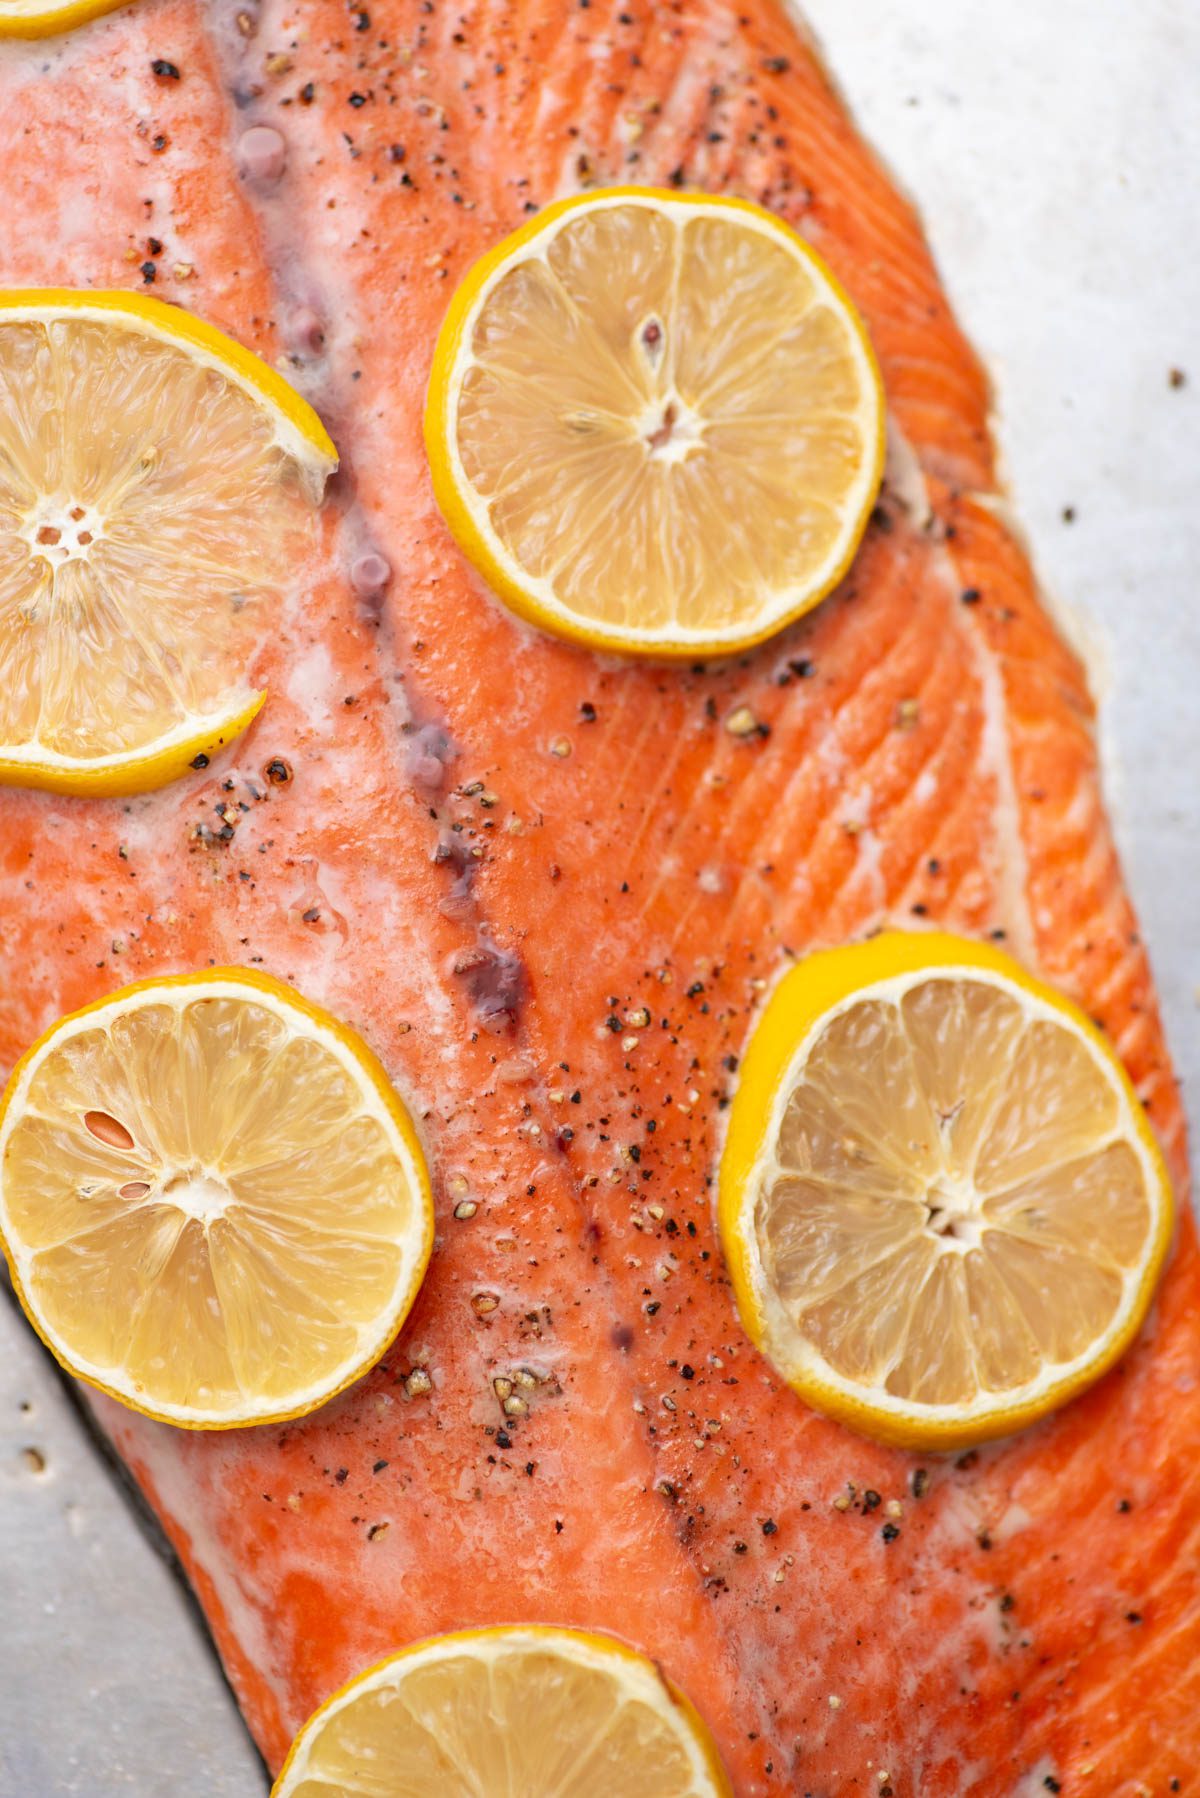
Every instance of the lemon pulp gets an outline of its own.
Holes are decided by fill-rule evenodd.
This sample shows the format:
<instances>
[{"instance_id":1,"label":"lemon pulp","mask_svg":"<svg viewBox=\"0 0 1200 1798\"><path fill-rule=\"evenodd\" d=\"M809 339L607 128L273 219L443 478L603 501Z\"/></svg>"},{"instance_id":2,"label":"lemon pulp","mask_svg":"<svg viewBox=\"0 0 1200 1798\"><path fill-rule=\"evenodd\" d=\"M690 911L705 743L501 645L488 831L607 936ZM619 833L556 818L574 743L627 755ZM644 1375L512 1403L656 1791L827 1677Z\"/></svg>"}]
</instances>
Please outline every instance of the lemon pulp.
<instances>
[{"instance_id":1,"label":"lemon pulp","mask_svg":"<svg viewBox=\"0 0 1200 1798\"><path fill-rule=\"evenodd\" d=\"M169 778L244 727L261 701L245 672L306 541L314 502L335 459L316 417L271 371L209 327L141 296L13 294L0 301L0 780L80 792L131 791Z\"/></svg>"},{"instance_id":2,"label":"lemon pulp","mask_svg":"<svg viewBox=\"0 0 1200 1798\"><path fill-rule=\"evenodd\" d=\"M275 1788L274 1798L358 1798L367 1793L394 1798L479 1798L630 1798L733 1798L709 1732L686 1699L666 1681L654 1663L612 1638L563 1629L512 1626L455 1634L413 1646L354 1680L304 1727Z\"/></svg>"},{"instance_id":3,"label":"lemon pulp","mask_svg":"<svg viewBox=\"0 0 1200 1798\"><path fill-rule=\"evenodd\" d=\"M878 486L882 462L883 401L874 359L855 309L814 252L780 220L750 204L716 197L618 188L554 205L484 258L459 289L438 342L427 413L427 439L438 499L463 546L503 597L535 622L597 646L667 655L742 647L769 634L824 596L854 553Z\"/></svg>"},{"instance_id":4,"label":"lemon pulp","mask_svg":"<svg viewBox=\"0 0 1200 1798\"><path fill-rule=\"evenodd\" d=\"M813 957L785 977L746 1059L722 1175L722 1226L743 1313L767 1353L805 1397L872 1432L903 1441L971 1440L1028 1422L1094 1380L1124 1347L1144 1314L1169 1235L1173 1207L1161 1157L1115 1055L1076 1009L999 956L954 938L886 938Z\"/></svg>"},{"instance_id":5,"label":"lemon pulp","mask_svg":"<svg viewBox=\"0 0 1200 1798\"><path fill-rule=\"evenodd\" d=\"M227 970L142 984L59 1023L16 1069L0 1113L0 1227L19 1293L34 1324L65 1365L122 1400L168 1421L208 1428L253 1422L308 1410L362 1372L383 1351L414 1296L429 1255L432 1215L423 1156L407 1113L364 1043L266 975Z\"/></svg>"}]
</instances>

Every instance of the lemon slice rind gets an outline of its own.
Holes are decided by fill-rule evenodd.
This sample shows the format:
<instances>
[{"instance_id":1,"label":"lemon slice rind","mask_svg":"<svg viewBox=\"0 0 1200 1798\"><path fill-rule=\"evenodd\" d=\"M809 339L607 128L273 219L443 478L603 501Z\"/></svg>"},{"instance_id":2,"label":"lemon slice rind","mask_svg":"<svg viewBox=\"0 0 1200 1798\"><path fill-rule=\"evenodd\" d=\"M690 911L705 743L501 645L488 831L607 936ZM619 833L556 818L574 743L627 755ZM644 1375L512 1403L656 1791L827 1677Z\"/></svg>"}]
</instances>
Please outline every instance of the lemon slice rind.
<instances>
[{"instance_id":1,"label":"lemon slice rind","mask_svg":"<svg viewBox=\"0 0 1200 1798\"><path fill-rule=\"evenodd\" d=\"M273 445L295 468L301 490L310 506L319 503L328 476L337 468L337 452L315 411L274 369L206 321L148 295L133 292L0 288L0 329L24 324L46 327L68 321L118 330L165 346L186 358L190 366L217 374L227 386L245 396L268 427ZM130 747L104 747L102 742L86 754L73 754L43 739L40 729L20 740L0 744L0 783L91 797L146 791L180 777L199 757L211 757L249 726L266 696L243 681L205 697L217 701L203 711L184 707L168 728Z\"/></svg>"},{"instance_id":2,"label":"lemon slice rind","mask_svg":"<svg viewBox=\"0 0 1200 1798\"><path fill-rule=\"evenodd\" d=\"M817 952L785 973L770 998L744 1056L721 1163L718 1208L721 1237L741 1319L753 1341L793 1389L815 1408L878 1440L906 1448L955 1449L1015 1432L1058 1408L1095 1382L1119 1360L1140 1330L1173 1239L1174 1207L1171 1182L1156 1138L1125 1069L1100 1031L1079 1007L992 946L938 932L887 932L859 944ZM896 1000L917 985L938 978L970 978L1016 998L1029 1020L1044 1020L1073 1031L1118 1099L1119 1123L1109 1137L1090 1145L1095 1153L1113 1142L1127 1143L1139 1161L1155 1216L1139 1262L1125 1277L1122 1299L1103 1335L1072 1361L1051 1364L1027 1382L949 1409L858 1384L835 1370L787 1315L765 1272L753 1222L762 1177L769 1171L790 1095L817 1041L836 1018L867 999Z\"/></svg>"},{"instance_id":3,"label":"lemon slice rind","mask_svg":"<svg viewBox=\"0 0 1200 1798\"><path fill-rule=\"evenodd\" d=\"M251 969L232 967L141 980L58 1020L21 1056L0 1099L0 1241L15 1292L30 1323L57 1361L75 1377L141 1414L187 1429L215 1430L286 1421L309 1413L345 1390L373 1366L393 1339L416 1297L432 1254L434 1231L432 1191L424 1151L412 1118L376 1056L360 1038L330 1014L272 976ZM407 1181L420 1222L406 1243L391 1303L359 1331L359 1340L342 1365L311 1388L290 1395L285 1405L231 1407L217 1415L162 1401L149 1402L132 1382L74 1352L59 1339L34 1300L29 1275L32 1256L16 1237L5 1196L7 1144L15 1123L25 1114L30 1086L46 1054L84 1031L103 1027L147 1001L180 1008L199 998L249 999L277 1016L291 1029L317 1042L353 1079L364 1101L364 1112L381 1126Z\"/></svg>"},{"instance_id":4,"label":"lemon slice rind","mask_svg":"<svg viewBox=\"0 0 1200 1798\"><path fill-rule=\"evenodd\" d=\"M266 701L266 689L231 696L228 711L185 717L176 728L143 748L89 759L68 757L38 742L0 747L0 784L90 798L131 796L167 785L216 756L247 729Z\"/></svg>"},{"instance_id":5,"label":"lemon slice rind","mask_svg":"<svg viewBox=\"0 0 1200 1798\"><path fill-rule=\"evenodd\" d=\"M66 4L45 4L43 0L0 0L0 38L34 39L60 34L87 23L123 5L130 4L133 0L73 0Z\"/></svg>"},{"instance_id":6,"label":"lemon slice rind","mask_svg":"<svg viewBox=\"0 0 1200 1798\"><path fill-rule=\"evenodd\" d=\"M574 196L552 203L482 257L467 274L452 299L437 342L426 405L425 437L435 496L454 537L494 591L525 621L590 648L667 659L734 653L761 644L818 604L842 580L856 553L881 483L886 451L886 409L881 375L871 346L852 301L822 258L782 219L750 201L727 195L693 194L632 185ZM604 625L560 603L549 580L524 570L499 538L464 468L458 442L457 415L459 396L471 359L472 330L497 283L523 262L541 259L558 232L580 214L631 204L650 204L678 224L704 214L734 214L744 227L793 252L821 294L851 326L846 338L854 347L863 388L874 408L873 428L851 497L844 502L842 530L820 576L793 593L779 595L770 607L719 634L673 622L667 629Z\"/></svg>"},{"instance_id":7,"label":"lemon slice rind","mask_svg":"<svg viewBox=\"0 0 1200 1798\"><path fill-rule=\"evenodd\" d=\"M403 1678L464 1654L481 1667L494 1666L510 1653L556 1654L576 1667L619 1680L623 1701L642 1705L668 1727L688 1759L690 1786L684 1798L733 1798L733 1789L708 1728L684 1693L668 1680L656 1663L617 1637L590 1631L526 1624L463 1630L417 1642L355 1676L316 1711L297 1735L270 1798L288 1798L310 1779L319 1790L327 1784L314 1766L314 1753L326 1725L358 1700L373 1692L402 1687ZM529 1721L537 1720L535 1707Z\"/></svg>"},{"instance_id":8,"label":"lemon slice rind","mask_svg":"<svg viewBox=\"0 0 1200 1798\"><path fill-rule=\"evenodd\" d=\"M187 345L193 361L232 381L272 416L276 444L299 465L311 482L313 498L319 498L327 477L338 467L338 452L316 412L282 376L253 352L195 314L149 295L130 290L78 290L51 288L0 288L0 323L51 323L62 315L103 323L112 321L171 346Z\"/></svg>"}]
</instances>

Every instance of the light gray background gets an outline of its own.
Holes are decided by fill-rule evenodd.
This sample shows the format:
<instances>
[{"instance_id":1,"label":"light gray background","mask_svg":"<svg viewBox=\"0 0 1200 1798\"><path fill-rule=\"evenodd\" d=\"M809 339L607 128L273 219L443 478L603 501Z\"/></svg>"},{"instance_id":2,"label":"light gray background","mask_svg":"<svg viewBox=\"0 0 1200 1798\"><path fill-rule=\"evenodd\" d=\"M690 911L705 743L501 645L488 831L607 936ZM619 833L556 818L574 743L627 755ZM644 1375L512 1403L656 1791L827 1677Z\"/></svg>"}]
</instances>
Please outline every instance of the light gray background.
<instances>
[{"instance_id":1,"label":"light gray background","mask_svg":"<svg viewBox=\"0 0 1200 1798\"><path fill-rule=\"evenodd\" d=\"M1195 229L1200 140L1200 8L1186 0L820 0L808 0L807 13L861 122L920 206L955 304L995 377L1009 481L1044 581L1084 642L1102 698L1110 797L1194 1116L1200 1083L1200 802L1196 799L1200 618L1192 599L1200 557L1200 268ZM0 1302L0 1792L7 1798L225 1798L265 1792L266 1783L192 1614L18 1319ZM1188 385L1170 389L1170 367L1185 369Z\"/></svg>"}]
</instances>

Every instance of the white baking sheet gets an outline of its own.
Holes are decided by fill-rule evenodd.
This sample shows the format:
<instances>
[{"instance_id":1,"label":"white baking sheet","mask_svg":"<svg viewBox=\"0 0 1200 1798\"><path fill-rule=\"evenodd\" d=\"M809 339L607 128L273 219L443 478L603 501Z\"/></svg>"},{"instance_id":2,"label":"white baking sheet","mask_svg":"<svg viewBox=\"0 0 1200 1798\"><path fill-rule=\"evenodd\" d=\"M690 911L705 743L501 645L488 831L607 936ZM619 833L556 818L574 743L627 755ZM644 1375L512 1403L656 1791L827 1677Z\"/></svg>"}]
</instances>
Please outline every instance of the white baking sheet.
<instances>
[{"instance_id":1,"label":"white baking sheet","mask_svg":"<svg viewBox=\"0 0 1200 1798\"><path fill-rule=\"evenodd\" d=\"M956 305L995 375L1011 484L1045 583L1079 623L1105 692L1104 741L1121 842L1155 961L1177 1061L1193 1094L1200 1091L1200 797L1200 609L1194 597L1200 560L1200 261L1195 242L1196 170L1200 165L1200 7L1182 0L810 0L807 10L860 120L920 204ZM0 1302L0 1543L4 1620L0 1653L0 1794L13 1798L230 1798L265 1792L265 1781L190 1610L156 1557L18 1320ZM1191 377L1181 389L1168 385L1173 365Z\"/></svg>"}]
</instances>

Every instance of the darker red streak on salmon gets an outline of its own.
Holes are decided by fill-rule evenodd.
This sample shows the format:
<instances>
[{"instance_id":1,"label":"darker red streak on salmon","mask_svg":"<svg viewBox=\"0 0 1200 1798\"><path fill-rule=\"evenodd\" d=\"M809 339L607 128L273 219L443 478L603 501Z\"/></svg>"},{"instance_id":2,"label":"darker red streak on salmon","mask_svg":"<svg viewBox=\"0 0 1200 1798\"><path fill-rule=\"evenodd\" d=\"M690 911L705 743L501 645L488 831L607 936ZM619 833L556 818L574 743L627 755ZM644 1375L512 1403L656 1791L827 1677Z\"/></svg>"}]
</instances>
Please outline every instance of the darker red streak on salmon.
<instances>
[{"instance_id":1,"label":"darker red streak on salmon","mask_svg":"<svg viewBox=\"0 0 1200 1798\"><path fill-rule=\"evenodd\" d=\"M438 1183L438 1249L416 1312L383 1364L353 1391L296 1426L195 1438L99 1407L188 1568L254 1733L275 1766L306 1715L354 1670L411 1639L466 1624L525 1619L616 1628L657 1655L714 1726L741 1797L806 1793L1160 1792L1194 1776L1200 1720L1200 1271L1189 1221L1144 1338L1104 1384L1042 1428L957 1461L925 1461L872 1446L807 1411L747 1346L734 1313L713 1228L710 1186L723 1106L759 994L784 956L894 920L1003 936L1104 1021L1184 1181L1183 1123L1146 964L1100 803L1090 700L1079 665L1046 621L1023 550L984 502L995 486L984 377L947 309L914 217L859 140L806 43L770 0L566 4L373 0L365 30L341 0L144 1L67 39L8 51L0 64L0 272L6 282L137 287L149 259L156 286L286 367L321 408L345 458L300 595L273 621L256 670L271 698L244 740L193 779L134 802L0 795L0 1060L7 1065L52 1018L135 977L231 961L266 966L360 1028L423 1118ZM559 193L620 179L737 192L775 207L825 254L867 318L912 469L893 480L843 589L804 624L738 662L682 671L606 662L521 628L482 591L434 509L421 441L422 400L436 331L453 286L481 250ZM505 1419L491 1381L524 1366L537 1376L526 1417ZM248 804L227 836L208 825L228 790ZM266 129L284 152L249 158L238 144ZM742 706L765 728L737 736L724 721Z\"/></svg>"}]
</instances>

